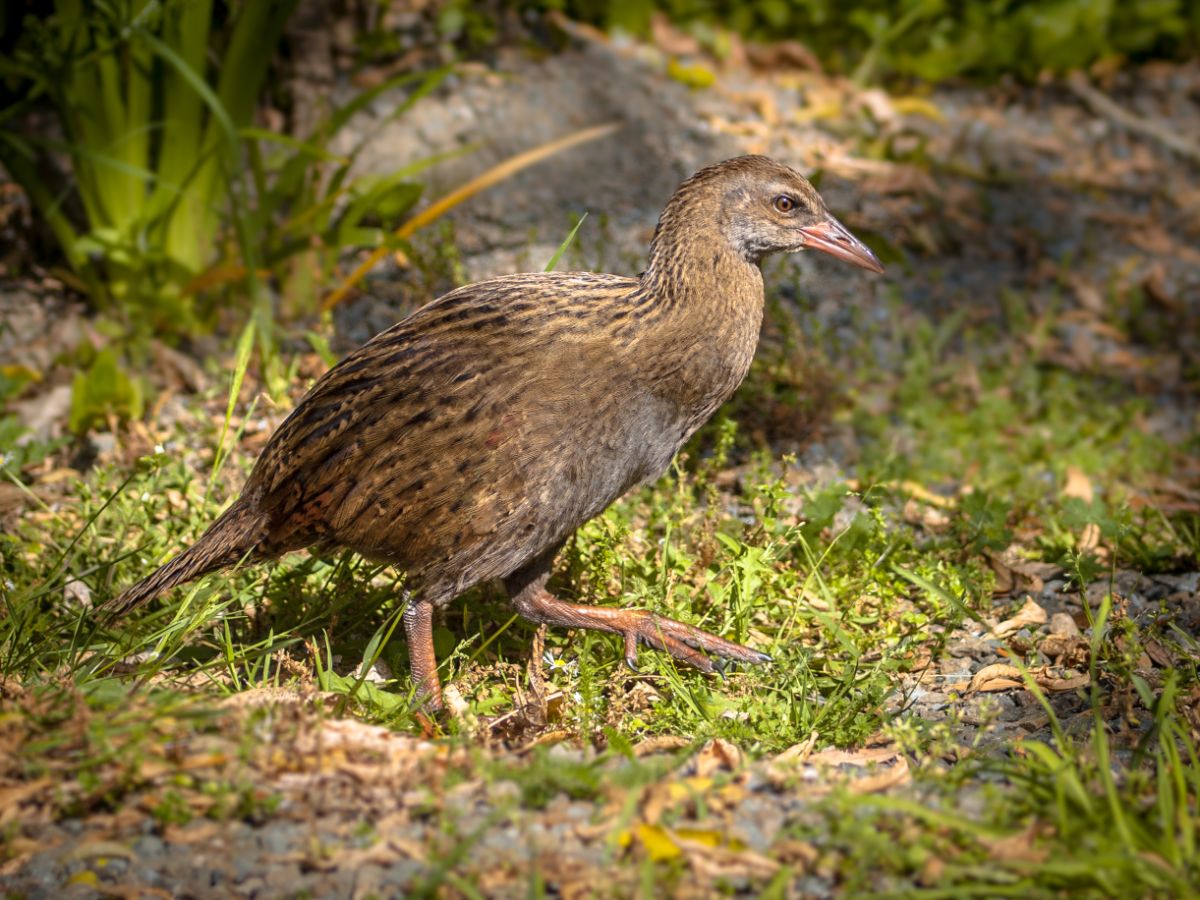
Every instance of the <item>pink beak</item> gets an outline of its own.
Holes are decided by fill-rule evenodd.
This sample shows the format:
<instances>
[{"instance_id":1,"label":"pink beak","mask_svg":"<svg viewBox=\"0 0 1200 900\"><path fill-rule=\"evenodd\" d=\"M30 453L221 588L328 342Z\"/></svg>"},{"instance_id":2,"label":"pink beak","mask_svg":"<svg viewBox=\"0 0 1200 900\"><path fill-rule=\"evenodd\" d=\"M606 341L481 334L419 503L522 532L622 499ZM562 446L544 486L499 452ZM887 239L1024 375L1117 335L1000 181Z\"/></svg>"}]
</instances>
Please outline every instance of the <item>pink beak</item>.
<instances>
[{"instance_id":1,"label":"pink beak","mask_svg":"<svg viewBox=\"0 0 1200 900\"><path fill-rule=\"evenodd\" d=\"M824 221L800 229L805 239L805 247L821 250L837 258L877 273L882 273L884 268L873 252L832 216L828 215Z\"/></svg>"}]
</instances>

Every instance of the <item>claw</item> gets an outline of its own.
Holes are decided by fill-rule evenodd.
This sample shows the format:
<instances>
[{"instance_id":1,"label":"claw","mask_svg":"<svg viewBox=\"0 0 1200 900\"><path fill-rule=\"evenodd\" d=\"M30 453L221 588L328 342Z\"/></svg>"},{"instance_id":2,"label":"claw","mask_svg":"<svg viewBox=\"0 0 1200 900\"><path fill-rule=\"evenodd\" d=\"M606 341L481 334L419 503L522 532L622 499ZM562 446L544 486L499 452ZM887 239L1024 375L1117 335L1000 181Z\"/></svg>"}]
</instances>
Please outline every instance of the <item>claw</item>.
<instances>
[{"instance_id":1,"label":"claw","mask_svg":"<svg viewBox=\"0 0 1200 900\"><path fill-rule=\"evenodd\" d=\"M717 659L712 661L713 669L720 677L722 681L726 681L727 667L727 662L723 659Z\"/></svg>"},{"instance_id":2,"label":"claw","mask_svg":"<svg viewBox=\"0 0 1200 900\"><path fill-rule=\"evenodd\" d=\"M638 636L634 631L629 631L624 634L625 665L634 673L639 673L636 663L638 650Z\"/></svg>"},{"instance_id":3,"label":"claw","mask_svg":"<svg viewBox=\"0 0 1200 900\"><path fill-rule=\"evenodd\" d=\"M640 670L636 664L636 656L625 656L624 661L627 668L632 672L636 674L640 674Z\"/></svg>"}]
</instances>

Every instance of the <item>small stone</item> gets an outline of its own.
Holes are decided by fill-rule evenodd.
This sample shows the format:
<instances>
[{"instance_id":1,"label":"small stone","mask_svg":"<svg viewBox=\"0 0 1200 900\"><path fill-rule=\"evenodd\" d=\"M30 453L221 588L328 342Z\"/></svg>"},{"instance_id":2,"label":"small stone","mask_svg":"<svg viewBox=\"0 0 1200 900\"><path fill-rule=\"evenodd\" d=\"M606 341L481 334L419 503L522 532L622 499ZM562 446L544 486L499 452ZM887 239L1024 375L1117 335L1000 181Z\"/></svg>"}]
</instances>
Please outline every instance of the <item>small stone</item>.
<instances>
[{"instance_id":1,"label":"small stone","mask_svg":"<svg viewBox=\"0 0 1200 900\"><path fill-rule=\"evenodd\" d=\"M238 883L242 883L249 879L256 870L260 861L255 855L248 853L242 852L234 855L232 862L233 870L232 879Z\"/></svg>"},{"instance_id":2,"label":"small stone","mask_svg":"<svg viewBox=\"0 0 1200 900\"><path fill-rule=\"evenodd\" d=\"M574 801L563 812L564 818L570 821L581 822L589 822L596 811L596 807L591 804L581 801Z\"/></svg>"},{"instance_id":3,"label":"small stone","mask_svg":"<svg viewBox=\"0 0 1200 900\"><path fill-rule=\"evenodd\" d=\"M120 878L129 866L129 860L119 857L109 857L93 861L93 865L97 870L98 874L103 877L115 879Z\"/></svg>"},{"instance_id":4,"label":"small stone","mask_svg":"<svg viewBox=\"0 0 1200 900\"><path fill-rule=\"evenodd\" d=\"M274 865L268 869L265 880L267 887L271 893L294 895L300 887L302 876L298 865L294 863Z\"/></svg>"},{"instance_id":5,"label":"small stone","mask_svg":"<svg viewBox=\"0 0 1200 900\"><path fill-rule=\"evenodd\" d=\"M154 887L163 884L166 879L158 868L146 865L137 865L131 870L130 881L143 885Z\"/></svg>"},{"instance_id":6,"label":"small stone","mask_svg":"<svg viewBox=\"0 0 1200 900\"><path fill-rule=\"evenodd\" d=\"M264 851L269 854L284 855L293 847L290 831L280 824L266 826L260 833L259 841Z\"/></svg>"},{"instance_id":7,"label":"small stone","mask_svg":"<svg viewBox=\"0 0 1200 900\"><path fill-rule=\"evenodd\" d=\"M165 846L164 841L156 835L151 834L142 836L135 841L132 848L133 852L139 857L143 858L156 856L163 853Z\"/></svg>"},{"instance_id":8,"label":"small stone","mask_svg":"<svg viewBox=\"0 0 1200 900\"><path fill-rule=\"evenodd\" d=\"M1049 628L1051 634L1067 637L1078 637L1081 633L1073 618L1065 612L1059 612L1054 614L1050 619Z\"/></svg>"},{"instance_id":9,"label":"small stone","mask_svg":"<svg viewBox=\"0 0 1200 900\"><path fill-rule=\"evenodd\" d=\"M547 752L547 757L552 760L562 762L579 762L583 760L584 755L582 750L570 746L565 743L559 743L551 746Z\"/></svg>"},{"instance_id":10,"label":"small stone","mask_svg":"<svg viewBox=\"0 0 1200 900\"><path fill-rule=\"evenodd\" d=\"M416 881L425 872L422 864L414 860L404 859L397 859L384 870L383 885L404 888Z\"/></svg>"},{"instance_id":11,"label":"small stone","mask_svg":"<svg viewBox=\"0 0 1200 900\"><path fill-rule=\"evenodd\" d=\"M957 657L959 658L950 657L942 660L939 665L939 671L945 675L955 675L970 674L972 667L972 661L968 658Z\"/></svg>"},{"instance_id":12,"label":"small stone","mask_svg":"<svg viewBox=\"0 0 1200 900\"><path fill-rule=\"evenodd\" d=\"M245 896L261 896L265 890L266 886L265 880L260 876L257 875L247 879L238 886L238 893Z\"/></svg>"},{"instance_id":13,"label":"small stone","mask_svg":"<svg viewBox=\"0 0 1200 900\"><path fill-rule=\"evenodd\" d=\"M487 788L487 799L494 806L503 806L518 802L521 797L521 790L519 785L511 780L504 779L489 784Z\"/></svg>"},{"instance_id":14,"label":"small stone","mask_svg":"<svg viewBox=\"0 0 1200 900\"><path fill-rule=\"evenodd\" d=\"M104 457L109 456L114 452L116 445L116 436L111 432L95 432L89 437L98 457Z\"/></svg>"}]
</instances>

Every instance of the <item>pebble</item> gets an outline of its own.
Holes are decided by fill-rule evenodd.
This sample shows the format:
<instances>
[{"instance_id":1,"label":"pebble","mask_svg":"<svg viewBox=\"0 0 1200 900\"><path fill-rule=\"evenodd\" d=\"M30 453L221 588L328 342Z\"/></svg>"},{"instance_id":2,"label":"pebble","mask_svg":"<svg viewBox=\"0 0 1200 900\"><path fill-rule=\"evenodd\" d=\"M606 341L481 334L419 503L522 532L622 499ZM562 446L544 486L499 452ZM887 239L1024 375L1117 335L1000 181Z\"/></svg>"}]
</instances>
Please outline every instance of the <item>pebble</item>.
<instances>
[{"instance_id":1,"label":"pebble","mask_svg":"<svg viewBox=\"0 0 1200 900\"><path fill-rule=\"evenodd\" d=\"M137 857L144 858L161 855L165 847L165 843L161 838L156 835L151 834L145 835L137 839L132 846L132 850Z\"/></svg>"},{"instance_id":2,"label":"pebble","mask_svg":"<svg viewBox=\"0 0 1200 900\"><path fill-rule=\"evenodd\" d=\"M1049 630L1051 634L1069 637L1079 637L1081 633L1073 618L1069 615L1063 612L1059 612L1052 615L1049 622Z\"/></svg>"},{"instance_id":3,"label":"pebble","mask_svg":"<svg viewBox=\"0 0 1200 900\"><path fill-rule=\"evenodd\" d=\"M282 856L298 845L295 832L299 829L295 824L284 822L282 823L272 823L266 826L258 835L259 844L266 853Z\"/></svg>"}]
</instances>

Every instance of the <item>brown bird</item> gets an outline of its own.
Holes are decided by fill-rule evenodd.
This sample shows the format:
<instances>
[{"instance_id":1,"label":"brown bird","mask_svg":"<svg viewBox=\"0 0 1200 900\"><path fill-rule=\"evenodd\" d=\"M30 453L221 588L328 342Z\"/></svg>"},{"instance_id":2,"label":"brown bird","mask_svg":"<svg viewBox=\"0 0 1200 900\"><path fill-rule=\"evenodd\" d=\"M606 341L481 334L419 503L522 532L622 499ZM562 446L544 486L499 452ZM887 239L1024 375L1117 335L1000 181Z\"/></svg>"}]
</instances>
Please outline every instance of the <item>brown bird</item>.
<instances>
[{"instance_id":1,"label":"brown bird","mask_svg":"<svg viewBox=\"0 0 1200 900\"><path fill-rule=\"evenodd\" d=\"M433 301L345 357L314 385L272 436L237 499L192 546L109 603L113 614L126 612L187 581L246 559L263 560L306 547L343 547L405 570L409 595L404 620L414 681L429 707L441 706L441 690L432 638L433 614L476 583L501 579L517 613L531 622L611 632L623 636L626 662L633 668L639 641L709 673L716 669L710 655L745 663L767 662L767 655L649 611L586 606L558 600L545 589L554 555L572 533L631 488L661 475L684 442L730 397L749 370L765 306L760 261L769 253L814 248L877 273L883 270L875 255L829 214L816 190L799 173L762 156L744 156L704 168L680 185L659 219L645 271L637 277L587 273L516 274L467 285Z\"/></svg>"}]
</instances>

